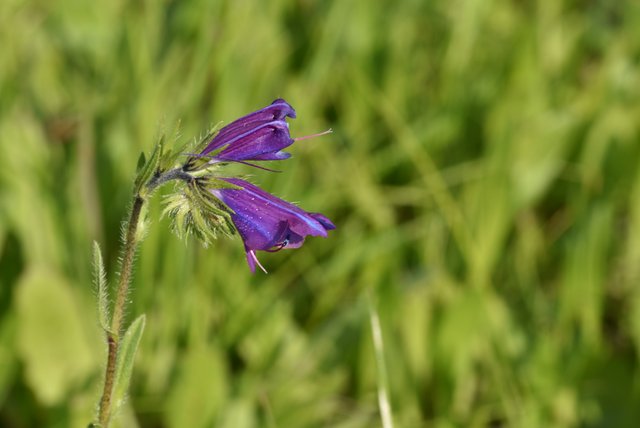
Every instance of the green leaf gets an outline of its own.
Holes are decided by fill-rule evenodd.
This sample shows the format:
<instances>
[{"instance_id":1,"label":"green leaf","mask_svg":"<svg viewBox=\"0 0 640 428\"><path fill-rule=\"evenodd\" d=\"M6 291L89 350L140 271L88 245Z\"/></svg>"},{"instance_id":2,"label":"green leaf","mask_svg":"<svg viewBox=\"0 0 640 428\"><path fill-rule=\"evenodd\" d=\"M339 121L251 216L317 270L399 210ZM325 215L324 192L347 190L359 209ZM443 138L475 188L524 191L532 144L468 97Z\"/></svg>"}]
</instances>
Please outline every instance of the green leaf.
<instances>
[{"instance_id":1,"label":"green leaf","mask_svg":"<svg viewBox=\"0 0 640 428\"><path fill-rule=\"evenodd\" d=\"M103 263L103 260L99 245L98 243L94 241L93 252L93 257L94 279L97 290L99 322L103 330L109 331L111 320L109 308L109 302L106 275Z\"/></svg>"},{"instance_id":2,"label":"green leaf","mask_svg":"<svg viewBox=\"0 0 640 428\"><path fill-rule=\"evenodd\" d=\"M124 404L132 373L135 357L139 343L143 333L146 318L144 314L136 319L128 328L121 341L116 367L115 383L114 387L113 400L114 405L112 415L116 413L119 408Z\"/></svg>"}]
</instances>

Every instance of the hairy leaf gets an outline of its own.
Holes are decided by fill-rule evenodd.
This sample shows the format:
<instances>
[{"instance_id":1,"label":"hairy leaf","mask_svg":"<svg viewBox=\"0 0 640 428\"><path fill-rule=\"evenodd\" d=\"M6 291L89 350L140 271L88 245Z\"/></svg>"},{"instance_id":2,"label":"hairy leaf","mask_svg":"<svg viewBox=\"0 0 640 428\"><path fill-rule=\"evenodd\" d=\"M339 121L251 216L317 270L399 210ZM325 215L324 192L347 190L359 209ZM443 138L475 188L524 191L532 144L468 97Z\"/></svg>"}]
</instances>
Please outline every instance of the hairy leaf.
<instances>
[{"instance_id":1,"label":"hairy leaf","mask_svg":"<svg viewBox=\"0 0 640 428\"><path fill-rule=\"evenodd\" d=\"M115 384L114 388L113 401L114 405L113 410L114 414L120 408L125 401L126 395L129 385L135 357L139 343L143 333L146 318L144 314L135 319L129 327L121 340L116 366Z\"/></svg>"},{"instance_id":2,"label":"hairy leaf","mask_svg":"<svg viewBox=\"0 0 640 428\"><path fill-rule=\"evenodd\" d=\"M109 308L109 303L107 283L106 275L104 267L103 260L99 244L94 240L93 251L94 282L96 287L98 302L98 311L100 324L103 330L108 331L110 327L111 320Z\"/></svg>"}]
</instances>

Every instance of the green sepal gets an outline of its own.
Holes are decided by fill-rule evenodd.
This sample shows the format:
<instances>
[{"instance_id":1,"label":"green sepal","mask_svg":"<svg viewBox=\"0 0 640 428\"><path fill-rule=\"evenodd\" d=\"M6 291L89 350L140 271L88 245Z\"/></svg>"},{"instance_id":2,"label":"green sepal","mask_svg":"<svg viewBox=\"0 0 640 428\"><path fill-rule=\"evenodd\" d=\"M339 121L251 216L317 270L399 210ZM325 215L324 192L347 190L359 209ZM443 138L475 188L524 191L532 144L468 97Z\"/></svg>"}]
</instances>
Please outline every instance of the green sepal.
<instances>
[{"instance_id":1,"label":"green sepal","mask_svg":"<svg viewBox=\"0 0 640 428\"><path fill-rule=\"evenodd\" d=\"M207 190L211 179L185 186L182 192L168 196L165 200L165 208L162 214L169 216L172 220L172 229L181 238L193 235L207 247L221 233L230 236L235 234L236 230L231 219L231 209L215 197Z\"/></svg>"},{"instance_id":2,"label":"green sepal","mask_svg":"<svg viewBox=\"0 0 640 428\"><path fill-rule=\"evenodd\" d=\"M142 194L145 186L153 176L155 174L159 171L159 167L160 161L163 156L164 144L165 138L163 134L159 139L159 140L149 158L144 165L139 171L135 180L134 186L136 194Z\"/></svg>"},{"instance_id":3,"label":"green sepal","mask_svg":"<svg viewBox=\"0 0 640 428\"><path fill-rule=\"evenodd\" d=\"M146 164L146 157L144 153L145 152L141 152L138 159L136 169L137 174L139 171L140 173L141 168Z\"/></svg>"},{"instance_id":4,"label":"green sepal","mask_svg":"<svg viewBox=\"0 0 640 428\"><path fill-rule=\"evenodd\" d=\"M186 153L197 154L202 152L211 142L221 128L221 122L209 128L203 135L193 141L194 142L185 147ZM191 171L197 171L207 169L209 160L214 157L220 152L226 148L226 145L213 151L202 157L196 156L190 157L187 162L187 169Z\"/></svg>"},{"instance_id":5,"label":"green sepal","mask_svg":"<svg viewBox=\"0 0 640 428\"><path fill-rule=\"evenodd\" d=\"M168 170L175 167L179 157L184 156L187 151L188 143L182 143L178 149L174 151L174 150L170 148L166 148L160 161L160 168L163 170ZM173 146L178 146L178 143L181 138L181 123L182 122L178 121L174 130L173 139Z\"/></svg>"},{"instance_id":6,"label":"green sepal","mask_svg":"<svg viewBox=\"0 0 640 428\"><path fill-rule=\"evenodd\" d=\"M209 189L228 189L243 190L243 187L237 185L222 179L215 177L207 177L205 181L203 181L203 186Z\"/></svg>"},{"instance_id":7,"label":"green sepal","mask_svg":"<svg viewBox=\"0 0 640 428\"><path fill-rule=\"evenodd\" d=\"M105 331L109 331L109 328L111 321L109 306L108 290L106 276L101 251L98 243L94 240L93 247L93 260L94 280L97 292L99 321L101 328Z\"/></svg>"},{"instance_id":8,"label":"green sepal","mask_svg":"<svg viewBox=\"0 0 640 428\"><path fill-rule=\"evenodd\" d=\"M222 122L220 122L215 125L210 126L208 130L196 140L197 142L193 145L193 149L194 153L199 153L210 143L221 128Z\"/></svg>"},{"instance_id":9,"label":"green sepal","mask_svg":"<svg viewBox=\"0 0 640 428\"><path fill-rule=\"evenodd\" d=\"M165 149L161 159L159 167L161 171L165 171L174 168L177 163L185 163L179 159L182 158L186 159L186 154L189 153L187 148L189 143L184 143L176 150L171 149L169 148Z\"/></svg>"},{"instance_id":10,"label":"green sepal","mask_svg":"<svg viewBox=\"0 0 640 428\"><path fill-rule=\"evenodd\" d=\"M145 325L145 315L143 314L133 321L125 333L121 340L116 365L116 370L113 394L113 408L111 416L113 416L124 403L126 398L136 354L143 332Z\"/></svg>"}]
</instances>

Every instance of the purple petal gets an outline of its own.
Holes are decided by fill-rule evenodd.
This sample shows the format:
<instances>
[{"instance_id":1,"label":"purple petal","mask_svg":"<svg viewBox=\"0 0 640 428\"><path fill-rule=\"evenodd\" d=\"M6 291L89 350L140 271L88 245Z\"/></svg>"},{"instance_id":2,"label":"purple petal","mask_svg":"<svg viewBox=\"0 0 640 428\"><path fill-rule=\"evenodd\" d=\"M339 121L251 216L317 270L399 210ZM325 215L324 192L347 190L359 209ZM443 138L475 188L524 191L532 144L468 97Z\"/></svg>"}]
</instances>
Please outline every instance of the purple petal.
<instances>
[{"instance_id":1,"label":"purple petal","mask_svg":"<svg viewBox=\"0 0 640 428\"><path fill-rule=\"evenodd\" d=\"M249 114L237 120L222 128L216 135L211 142L199 155L204 156L227 145L247 143L247 139L237 138L248 134L264 125L276 122L286 123L285 117L296 118L295 110L283 99L277 99L270 105L262 109Z\"/></svg>"},{"instance_id":2,"label":"purple petal","mask_svg":"<svg viewBox=\"0 0 640 428\"><path fill-rule=\"evenodd\" d=\"M291 145L294 141L290 136L287 124L283 120L266 123L235 137L229 141L224 149L214 156L214 159L221 161L271 160L288 157L283 157L281 150Z\"/></svg>"},{"instance_id":3,"label":"purple petal","mask_svg":"<svg viewBox=\"0 0 640 428\"><path fill-rule=\"evenodd\" d=\"M330 219L329 219L325 216L319 213L309 213L309 215L310 215L323 225L324 228L328 230L332 230L336 229L336 226L332 223Z\"/></svg>"},{"instance_id":4,"label":"purple petal","mask_svg":"<svg viewBox=\"0 0 640 428\"><path fill-rule=\"evenodd\" d=\"M224 180L243 189L212 189L211 192L225 203L233 212L231 216L233 223L244 241L247 258L250 268L254 271L257 260L254 255L256 250L266 251L287 248L297 248L301 246L306 236L327 236L327 231L335 228L332 222L323 215L316 213L309 213L290 203L278 198L243 180L234 178L222 178Z\"/></svg>"},{"instance_id":5,"label":"purple petal","mask_svg":"<svg viewBox=\"0 0 640 428\"><path fill-rule=\"evenodd\" d=\"M283 160L287 159L291 157L291 154L286 152L279 151L277 152L266 153L264 154L255 156L252 160Z\"/></svg>"},{"instance_id":6,"label":"purple petal","mask_svg":"<svg viewBox=\"0 0 640 428\"><path fill-rule=\"evenodd\" d=\"M245 245L245 250L247 262L252 273L255 273L256 262L258 261L255 255L255 251L247 249Z\"/></svg>"}]
</instances>

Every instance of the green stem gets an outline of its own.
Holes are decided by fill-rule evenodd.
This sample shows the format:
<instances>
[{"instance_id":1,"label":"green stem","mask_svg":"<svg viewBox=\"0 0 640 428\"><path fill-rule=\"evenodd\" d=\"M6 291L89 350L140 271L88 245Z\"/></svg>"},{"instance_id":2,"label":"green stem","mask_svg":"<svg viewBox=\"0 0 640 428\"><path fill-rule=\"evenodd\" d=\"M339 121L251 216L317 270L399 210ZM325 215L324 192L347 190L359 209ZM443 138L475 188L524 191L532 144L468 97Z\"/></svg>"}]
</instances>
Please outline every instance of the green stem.
<instances>
[{"instance_id":1,"label":"green stem","mask_svg":"<svg viewBox=\"0 0 640 428\"><path fill-rule=\"evenodd\" d=\"M100 401L98 419L101 427L107 428L110 422L113 392L115 385L117 359L120 347L121 333L123 329L123 321L129 287L131 280L136 249L139 242L137 230L140 223L140 216L147 197L159 186L169 181L178 179L188 182L194 178L180 168L178 168L153 176L140 192L135 195L126 231L122 263L116 294L116 297L110 331L106 332L108 345L108 353L103 393Z\"/></svg>"},{"instance_id":2,"label":"green stem","mask_svg":"<svg viewBox=\"0 0 640 428\"><path fill-rule=\"evenodd\" d=\"M134 258L137 245L137 229L139 224L140 216L145 200L136 194L133 204L126 232L123 257L111 327L111 331L107 332L108 348L108 356L105 377L104 389L100 403L99 414L99 421L102 427L108 427L111 410L111 402L115 380L116 365L120 341L120 335L122 328L123 316L131 277Z\"/></svg>"}]
</instances>

